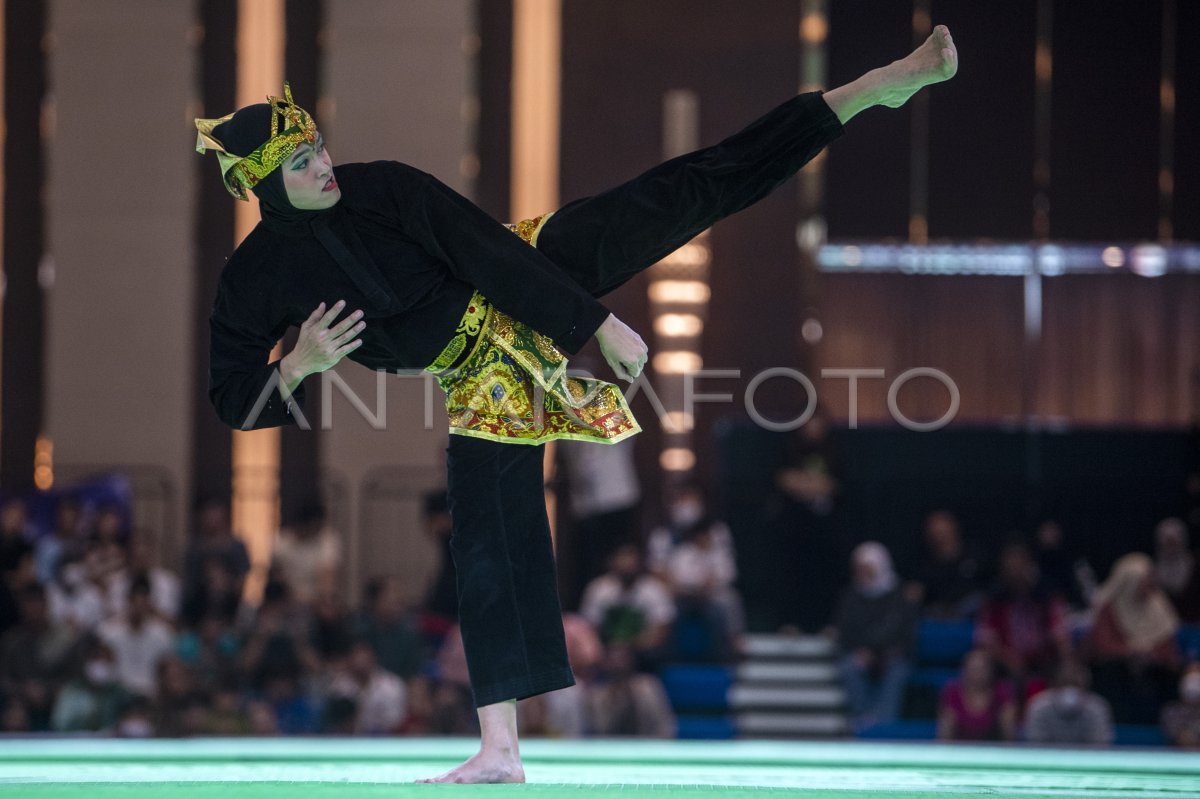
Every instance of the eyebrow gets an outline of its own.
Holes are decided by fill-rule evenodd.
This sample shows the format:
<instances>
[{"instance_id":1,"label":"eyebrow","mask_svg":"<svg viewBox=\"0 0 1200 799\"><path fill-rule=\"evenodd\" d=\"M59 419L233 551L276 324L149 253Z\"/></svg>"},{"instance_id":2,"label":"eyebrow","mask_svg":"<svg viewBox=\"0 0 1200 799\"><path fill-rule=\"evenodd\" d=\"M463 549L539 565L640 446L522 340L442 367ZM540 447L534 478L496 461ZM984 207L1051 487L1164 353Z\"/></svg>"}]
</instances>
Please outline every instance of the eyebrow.
<instances>
[{"instance_id":1,"label":"eyebrow","mask_svg":"<svg viewBox=\"0 0 1200 799\"><path fill-rule=\"evenodd\" d=\"M313 149L313 145L306 142L298 146L296 150L291 157L289 161L289 166L295 163L296 160L302 155L306 155ZM323 136L318 132L315 144L323 144Z\"/></svg>"}]
</instances>

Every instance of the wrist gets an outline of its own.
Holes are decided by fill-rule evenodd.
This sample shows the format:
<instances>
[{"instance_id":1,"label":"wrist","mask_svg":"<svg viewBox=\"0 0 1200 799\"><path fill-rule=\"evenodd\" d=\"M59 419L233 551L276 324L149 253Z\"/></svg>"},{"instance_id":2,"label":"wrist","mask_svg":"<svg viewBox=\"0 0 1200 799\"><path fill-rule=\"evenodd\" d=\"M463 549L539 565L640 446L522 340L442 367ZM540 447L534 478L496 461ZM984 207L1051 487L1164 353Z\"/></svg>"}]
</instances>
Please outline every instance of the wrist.
<instances>
[{"instance_id":1,"label":"wrist","mask_svg":"<svg viewBox=\"0 0 1200 799\"><path fill-rule=\"evenodd\" d=\"M289 353L280 360L279 369L282 382L289 387L293 387L301 382L308 375L297 363L293 353Z\"/></svg>"}]
</instances>

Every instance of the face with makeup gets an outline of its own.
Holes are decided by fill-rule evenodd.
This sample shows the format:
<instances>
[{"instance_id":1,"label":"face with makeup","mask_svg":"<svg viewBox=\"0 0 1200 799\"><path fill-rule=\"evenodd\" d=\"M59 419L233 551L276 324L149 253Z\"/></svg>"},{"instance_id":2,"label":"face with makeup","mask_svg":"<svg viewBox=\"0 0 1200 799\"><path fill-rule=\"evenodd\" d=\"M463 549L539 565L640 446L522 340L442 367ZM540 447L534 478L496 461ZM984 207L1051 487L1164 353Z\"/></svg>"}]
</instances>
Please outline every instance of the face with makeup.
<instances>
[{"instance_id":1,"label":"face with makeup","mask_svg":"<svg viewBox=\"0 0 1200 799\"><path fill-rule=\"evenodd\" d=\"M288 159L279 167L282 171L283 183L290 203L296 208L302 210L323 210L337 203L341 195L333 171L331 159L325 147L322 135L318 131L314 144L302 143Z\"/></svg>"}]
</instances>

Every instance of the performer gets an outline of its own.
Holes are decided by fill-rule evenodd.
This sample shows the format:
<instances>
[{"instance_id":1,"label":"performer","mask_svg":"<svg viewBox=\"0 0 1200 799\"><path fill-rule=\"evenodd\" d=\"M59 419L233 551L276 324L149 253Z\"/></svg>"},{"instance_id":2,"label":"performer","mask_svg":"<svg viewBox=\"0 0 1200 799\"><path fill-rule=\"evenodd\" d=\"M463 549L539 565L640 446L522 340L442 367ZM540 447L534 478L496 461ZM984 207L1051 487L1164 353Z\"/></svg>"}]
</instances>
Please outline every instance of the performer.
<instances>
[{"instance_id":1,"label":"performer","mask_svg":"<svg viewBox=\"0 0 1200 799\"><path fill-rule=\"evenodd\" d=\"M838 89L796 96L715 146L670 160L623 185L507 229L435 178L395 160L333 166L312 116L291 101L290 91L217 120L197 120L199 151L216 151L226 189L241 200L252 190L260 200L261 221L232 254L221 276L211 316L210 398L226 424L243 429L303 423L303 379L348 358L372 369L430 369L445 391L449 417L448 486L463 641L481 729L481 749L470 760L431 782L523 782L516 727L516 700L574 684L566 653L543 488L542 443L561 437L612 444L640 430L617 385L566 375L567 358L594 336L617 377L632 381L642 372L648 353L642 339L597 300L719 220L765 197L843 132L842 124L873 104L898 107L923 86L952 77L958 56L948 30L942 25L915 52ZM268 363L271 348L293 324L301 330L293 351Z\"/></svg>"}]
</instances>

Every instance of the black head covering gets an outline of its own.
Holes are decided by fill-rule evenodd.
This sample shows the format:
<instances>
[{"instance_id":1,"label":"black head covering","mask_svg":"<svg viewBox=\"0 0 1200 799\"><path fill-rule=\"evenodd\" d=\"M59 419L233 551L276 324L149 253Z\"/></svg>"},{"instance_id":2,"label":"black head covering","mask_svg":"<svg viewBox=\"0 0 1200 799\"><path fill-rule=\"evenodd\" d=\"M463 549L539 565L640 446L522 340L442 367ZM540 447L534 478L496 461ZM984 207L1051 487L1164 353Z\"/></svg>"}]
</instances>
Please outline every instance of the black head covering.
<instances>
[{"instance_id":1,"label":"black head covering","mask_svg":"<svg viewBox=\"0 0 1200 799\"><path fill-rule=\"evenodd\" d=\"M398 306L398 299L386 286L386 282L350 220L339 212L339 203L322 210L303 210L293 206L287 196L280 167L271 172L251 189L259 199L263 223L272 230L289 235L315 236L330 255L379 310L390 310ZM259 103L239 109L230 120L215 127L212 133L228 153L244 157L270 139L273 109L268 103Z\"/></svg>"},{"instance_id":2,"label":"black head covering","mask_svg":"<svg viewBox=\"0 0 1200 799\"><path fill-rule=\"evenodd\" d=\"M214 128L213 135L231 154L244 157L270 139L272 108L268 103L259 103L239 109L230 120ZM325 210L318 211L298 209L292 205L288 198L280 167L271 172L251 189L259 199L262 218L272 227L277 229L294 227L297 223L306 226L319 217L326 214Z\"/></svg>"}]
</instances>

